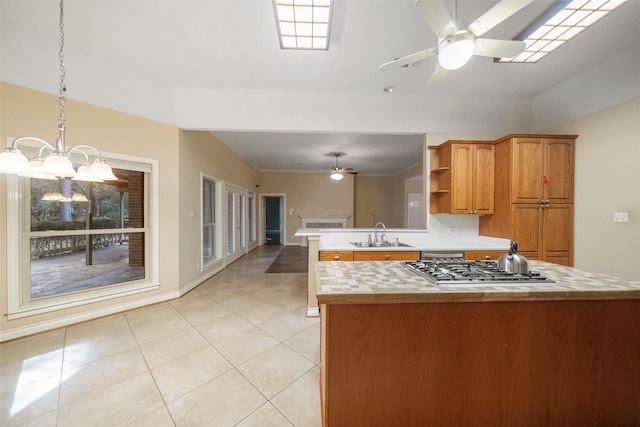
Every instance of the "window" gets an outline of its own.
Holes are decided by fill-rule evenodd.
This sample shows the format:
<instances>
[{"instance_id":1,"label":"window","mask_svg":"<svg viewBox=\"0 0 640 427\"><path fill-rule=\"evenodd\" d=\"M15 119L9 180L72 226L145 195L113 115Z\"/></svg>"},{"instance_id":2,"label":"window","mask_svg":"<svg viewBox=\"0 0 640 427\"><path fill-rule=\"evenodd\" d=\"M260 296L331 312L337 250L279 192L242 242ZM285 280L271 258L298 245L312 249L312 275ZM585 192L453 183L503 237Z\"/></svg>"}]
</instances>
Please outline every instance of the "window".
<instances>
[{"instance_id":1,"label":"window","mask_svg":"<svg viewBox=\"0 0 640 427\"><path fill-rule=\"evenodd\" d=\"M157 252L151 239L151 226L157 227L157 212L150 212L152 164L109 159L119 181L93 183L69 180L47 180L8 176L8 234L7 239L9 259L9 319L77 305L81 301L88 302L157 287Z\"/></svg>"},{"instance_id":2,"label":"window","mask_svg":"<svg viewBox=\"0 0 640 427\"><path fill-rule=\"evenodd\" d=\"M254 192L248 192L248 217L249 239L249 243L255 242L257 238L256 227L256 201Z\"/></svg>"},{"instance_id":3,"label":"window","mask_svg":"<svg viewBox=\"0 0 640 427\"><path fill-rule=\"evenodd\" d=\"M220 191L219 187L221 183L213 178L202 175L202 262L201 264L203 269L210 265L220 258L218 247L218 237L219 195Z\"/></svg>"}]
</instances>

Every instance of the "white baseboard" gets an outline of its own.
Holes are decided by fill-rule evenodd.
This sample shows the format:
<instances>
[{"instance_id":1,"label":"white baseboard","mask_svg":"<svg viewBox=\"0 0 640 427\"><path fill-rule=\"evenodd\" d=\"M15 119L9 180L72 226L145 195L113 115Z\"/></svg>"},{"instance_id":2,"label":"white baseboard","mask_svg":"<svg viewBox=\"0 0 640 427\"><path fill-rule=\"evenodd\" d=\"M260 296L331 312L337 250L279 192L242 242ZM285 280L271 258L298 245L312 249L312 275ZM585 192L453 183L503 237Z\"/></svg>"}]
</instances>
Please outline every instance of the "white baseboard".
<instances>
[{"instance_id":1,"label":"white baseboard","mask_svg":"<svg viewBox=\"0 0 640 427\"><path fill-rule=\"evenodd\" d=\"M320 313L319 314L319 309L318 307L312 308L313 307L308 307L307 310L307 317L319 317Z\"/></svg>"},{"instance_id":2,"label":"white baseboard","mask_svg":"<svg viewBox=\"0 0 640 427\"><path fill-rule=\"evenodd\" d=\"M194 280L179 289L179 294L180 297L184 295L195 288L202 283L221 271L226 267L221 263L214 268L210 270L205 271L205 274L200 275Z\"/></svg>"},{"instance_id":3,"label":"white baseboard","mask_svg":"<svg viewBox=\"0 0 640 427\"><path fill-rule=\"evenodd\" d=\"M0 342L19 338L83 322L134 309L174 299L180 297L180 293L177 291L167 293L127 303L120 304L86 312L80 314L64 317L49 321L46 321L21 327L14 328L8 331L0 332Z\"/></svg>"}]
</instances>

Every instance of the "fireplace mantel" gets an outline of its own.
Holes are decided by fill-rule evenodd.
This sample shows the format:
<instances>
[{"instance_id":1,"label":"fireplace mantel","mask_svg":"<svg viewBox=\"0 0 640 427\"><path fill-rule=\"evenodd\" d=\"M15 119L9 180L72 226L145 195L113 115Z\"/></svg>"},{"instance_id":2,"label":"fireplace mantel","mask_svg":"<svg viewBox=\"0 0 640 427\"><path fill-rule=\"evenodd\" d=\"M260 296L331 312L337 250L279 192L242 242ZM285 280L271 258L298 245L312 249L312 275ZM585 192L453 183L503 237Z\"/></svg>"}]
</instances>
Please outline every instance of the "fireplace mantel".
<instances>
[{"instance_id":1,"label":"fireplace mantel","mask_svg":"<svg viewBox=\"0 0 640 427\"><path fill-rule=\"evenodd\" d=\"M302 228L347 228L347 220L352 216L348 215L298 215L302 220Z\"/></svg>"},{"instance_id":2,"label":"fireplace mantel","mask_svg":"<svg viewBox=\"0 0 640 427\"><path fill-rule=\"evenodd\" d=\"M348 224L347 222L351 215L299 215L302 221L302 228L347 228ZM307 246L307 241L306 237L302 237L302 246Z\"/></svg>"}]
</instances>

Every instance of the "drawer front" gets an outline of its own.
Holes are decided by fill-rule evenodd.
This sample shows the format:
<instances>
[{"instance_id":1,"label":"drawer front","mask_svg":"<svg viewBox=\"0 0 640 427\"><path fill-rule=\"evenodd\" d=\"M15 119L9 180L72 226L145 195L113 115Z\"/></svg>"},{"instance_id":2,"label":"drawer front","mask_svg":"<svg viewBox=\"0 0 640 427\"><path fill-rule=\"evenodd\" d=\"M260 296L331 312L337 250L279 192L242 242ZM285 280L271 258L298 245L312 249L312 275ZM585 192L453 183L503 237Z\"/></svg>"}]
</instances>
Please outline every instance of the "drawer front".
<instances>
[{"instance_id":1,"label":"drawer front","mask_svg":"<svg viewBox=\"0 0 640 427\"><path fill-rule=\"evenodd\" d=\"M354 251L353 260L356 261L386 261L409 260L416 260L420 259L420 251L391 251L387 252L381 251Z\"/></svg>"},{"instance_id":2,"label":"drawer front","mask_svg":"<svg viewBox=\"0 0 640 427\"><path fill-rule=\"evenodd\" d=\"M319 251L319 261L354 261L353 251Z\"/></svg>"},{"instance_id":3,"label":"drawer front","mask_svg":"<svg viewBox=\"0 0 640 427\"><path fill-rule=\"evenodd\" d=\"M472 250L470 251L465 251L464 256L465 260L477 260L484 261L482 260L491 261L497 261L500 255L507 253L507 251L492 251Z\"/></svg>"}]
</instances>

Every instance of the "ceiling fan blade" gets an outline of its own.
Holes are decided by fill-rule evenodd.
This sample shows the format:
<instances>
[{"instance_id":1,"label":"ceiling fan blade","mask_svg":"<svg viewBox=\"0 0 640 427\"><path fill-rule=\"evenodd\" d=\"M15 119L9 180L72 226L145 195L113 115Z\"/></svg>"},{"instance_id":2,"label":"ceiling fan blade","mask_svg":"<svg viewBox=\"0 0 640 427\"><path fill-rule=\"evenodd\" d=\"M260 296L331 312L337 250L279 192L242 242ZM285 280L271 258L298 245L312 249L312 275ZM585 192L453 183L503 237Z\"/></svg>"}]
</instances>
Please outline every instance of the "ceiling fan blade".
<instances>
[{"instance_id":1,"label":"ceiling fan blade","mask_svg":"<svg viewBox=\"0 0 640 427\"><path fill-rule=\"evenodd\" d=\"M437 48L434 47L394 60L384 64L378 68L382 71L385 71L398 68L420 61L437 54Z\"/></svg>"},{"instance_id":2,"label":"ceiling fan blade","mask_svg":"<svg viewBox=\"0 0 640 427\"><path fill-rule=\"evenodd\" d=\"M469 30L476 36L480 36L517 12L529 4L533 2L533 0L503 0L497 4L469 25Z\"/></svg>"},{"instance_id":3,"label":"ceiling fan blade","mask_svg":"<svg viewBox=\"0 0 640 427\"><path fill-rule=\"evenodd\" d=\"M344 173L348 173L349 174L356 175L359 173L357 172L352 170L352 171L351 171L346 170L342 172Z\"/></svg>"},{"instance_id":4,"label":"ceiling fan blade","mask_svg":"<svg viewBox=\"0 0 640 427\"><path fill-rule=\"evenodd\" d=\"M510 58L519 54L525 49L526 45L525 41L513 40L500 40L480 38L475 40L474 55L496 58Z\"/></svg>"},{"instance_id":5,"label":"ceiling fan blade","mask_svg":"<svg viewBox=\"0 0 640 427\"><path fill-rule=\"evenodd\" d=\"M448 73L448 71L444 68L438 63L437 63L434 71L428 83L428 87L434 87L438 85L444 80Z\"/></svg>"},{"instance_id":6,"label":"ceiling fan blade","mask_svg":"<svg viewBox=\"0 0 640 427\"><path fill-rule=\"evenodd\" d=\"M444 38L456 32L457 28L446 7L442 0L416 0L416 5L421 15L428 25L439 38Z\"/></svg>"}]
</instances>

